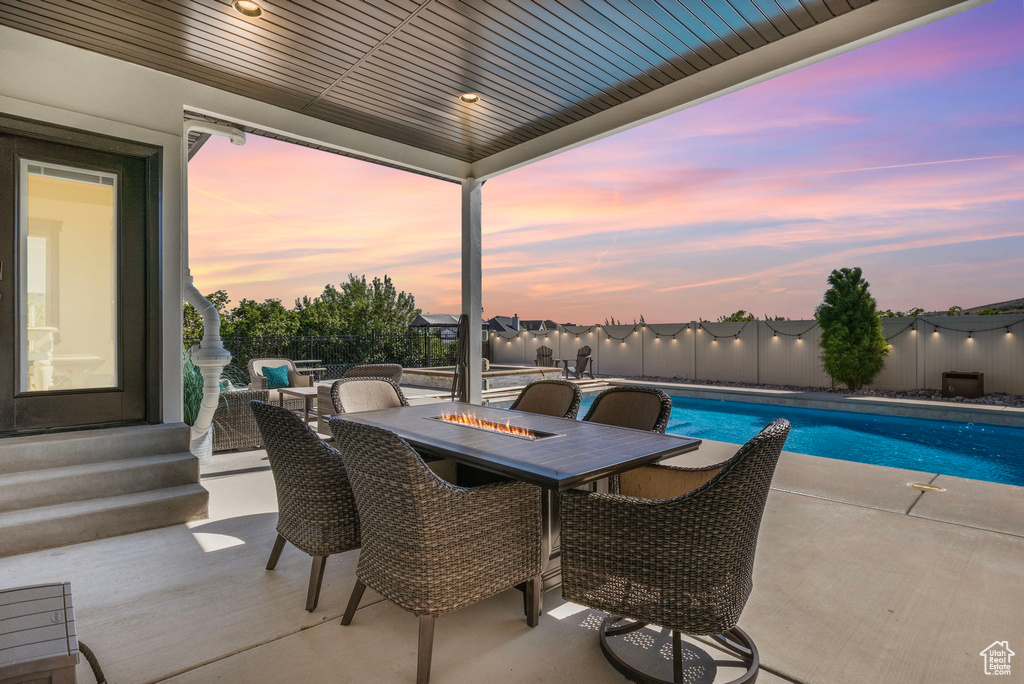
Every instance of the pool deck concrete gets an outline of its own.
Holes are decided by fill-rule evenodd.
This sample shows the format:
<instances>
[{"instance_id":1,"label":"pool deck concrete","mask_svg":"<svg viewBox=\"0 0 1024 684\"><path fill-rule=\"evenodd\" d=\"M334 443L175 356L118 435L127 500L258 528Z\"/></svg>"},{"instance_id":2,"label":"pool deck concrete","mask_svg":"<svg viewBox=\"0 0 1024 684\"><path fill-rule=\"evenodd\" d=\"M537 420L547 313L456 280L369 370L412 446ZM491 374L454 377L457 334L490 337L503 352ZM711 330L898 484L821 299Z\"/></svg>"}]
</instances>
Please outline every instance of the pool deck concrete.
<instances>
[{"instance_id":1,"label":"pool deck concrete","mask_svg":"<svg viewBox=\"0 0 1024 684\"><path fill-rule=\"evenodd\" d=\"M1005 406L936 401L921 399L906 399L845 394L828 392L818 392L679 383L641 381L612 378L601 378L612 385L632 384L659 388L669 394L704 399L728 400L822 409L882 414L887 415L1024 427L1024 408Z\"/></svg>"},{"instance_id":2,"label":"pool deck concrete","mask_svg":"<svg viewBox=\"0 0 1024 684\"><path fill-rule=\"evenodd\" d=\"M924 493L906 488L905 481L925 479L925 474L787 453L781 459L761 528L753 591L740 623L760 647L764 668L758 682L885 683L987 682L978 653L993 641L1008 639L1013 649L1024 632L1024 488L943 478L947 493ZM264 451L216 454L202 481L211 493L210 520L0 559L0 587L71 580L81 639L95 650L111 684L175 683L412 682L415 674L416 619L368 591L351 628L337 624L352 585L358 551L330 558L318 611L302 610L310 559L288 547L276 571L263 570L275 533L276 499ZM530 630L521 617L521 597L512 590L438 620L432 682L549 682L586 684L624 681L601 657L594 630L598 615L548 593L540 626ZM736 446L706 441L699 453L679 459L697 463L729 456ZM79 682L94 682L84 663L79 669Z\"/></svg>"}]
</instances>

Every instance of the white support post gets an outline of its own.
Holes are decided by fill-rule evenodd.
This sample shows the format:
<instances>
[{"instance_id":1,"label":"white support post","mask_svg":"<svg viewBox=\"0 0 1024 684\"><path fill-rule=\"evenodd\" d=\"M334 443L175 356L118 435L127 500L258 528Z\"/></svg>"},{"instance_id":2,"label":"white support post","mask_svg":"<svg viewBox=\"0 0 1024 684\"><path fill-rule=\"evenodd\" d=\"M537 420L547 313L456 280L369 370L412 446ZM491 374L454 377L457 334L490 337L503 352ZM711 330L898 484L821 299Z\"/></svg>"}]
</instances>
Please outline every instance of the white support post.
<instances>
[{"instance_id":1,"label":"white support post","mask_svg":"<svg viewBox=\"0 0 1024 684\"><path fill-rule=\"evenodd\" d=\"M467 379L470 403L481 404L482 378L482 288L481 251L481 182L470 176L462 182L462 312L469 317L469 339L470 361Z\"/></svg>"}]
</instances>

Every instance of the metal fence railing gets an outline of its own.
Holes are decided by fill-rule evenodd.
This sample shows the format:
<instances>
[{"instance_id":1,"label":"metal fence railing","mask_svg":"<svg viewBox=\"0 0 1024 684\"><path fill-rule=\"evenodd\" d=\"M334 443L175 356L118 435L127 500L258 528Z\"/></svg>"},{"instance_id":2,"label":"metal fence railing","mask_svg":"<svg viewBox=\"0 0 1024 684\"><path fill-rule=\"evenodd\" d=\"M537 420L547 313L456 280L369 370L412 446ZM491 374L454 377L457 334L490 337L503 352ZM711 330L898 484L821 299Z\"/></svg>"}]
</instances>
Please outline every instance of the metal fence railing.
<instances>
[{"instance_id":1,"label":"metal fence railing","mask_svg":"<svg viewBox=\"0 0 1024 684\"><path fill-rule=\"evenodd\" d=\"M223 338L224 346L232 354L232 361L224 374L235 383L248 383L247 369L249 361L254 358L286 358L294 361L309 360L319 361L315 366L324 369L313 373L315 380L340 378L346 369L354 365L373 363L396 363L408 368L455 365L457 346L454 330L436 329L413 330L400 334L343 335L331 336L229 337ZM200 341L185 339L186 349Z\"/></svg>"}]
</instances>

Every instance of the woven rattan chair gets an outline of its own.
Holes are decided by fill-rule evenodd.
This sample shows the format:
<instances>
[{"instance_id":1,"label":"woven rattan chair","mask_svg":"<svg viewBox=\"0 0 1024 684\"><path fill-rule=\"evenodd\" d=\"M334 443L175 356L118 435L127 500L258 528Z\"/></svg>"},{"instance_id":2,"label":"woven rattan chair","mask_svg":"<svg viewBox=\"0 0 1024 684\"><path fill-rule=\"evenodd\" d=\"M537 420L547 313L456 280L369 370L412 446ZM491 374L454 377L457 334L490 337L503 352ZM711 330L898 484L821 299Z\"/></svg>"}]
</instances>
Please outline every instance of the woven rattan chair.
<instances>
[{"instance_id":1,"label":"woven rattan chair","mask_svg":"<svg viewBox=\"0 0 1024 684\"><path fill-rule=\"evenodd\" d=\"M343 378L364 378L368 377L379 378L386 378L391 380L396 384L400 384L404 367L398 364L366 364L353 366L347 369L343 374Z\"/></svg>"},{"instance_id":2,"label":"woven rattan chair","mask_svg":"<svg viewBox=\"0 0 1024 684\"><path fill-rule=\"evenodd\" d=\"M539 346L536 351L535 366L540 367L554 367L553 351L550 347L544 346Z\"/></svg>"},{"instance_id":3,"label":"woven rattan chair","mask_svg":"<svg viewBox=\"0 0 1024 684\"><path fill-rule=\"evenodd\" d=\"M312 611L317 606L326 560L329 555L356 549L360 547L359 522L355 500L339 453L320 439L302 420L286 409L259 401L252 401L252 409L267 451L275 483L279 510L277 528L278 533L267 567L268 571L275 568L286 541L313 557L305 610Z\"/></svg>"},{"instance_id":4,"label":"woven rattan chair","mask_svg":"<svg viewBox=\"0 0 1024 684\"><path fill-rule=\"evenodd\" d=\"M522 391L510 407L510 409L531 413L572 419L576 418L582 398L582 393L579 387L574 383L561 380L540 380L528 384Z\"/></svg>"},{"instance_id":5,"label":"woven rattan chair","mask_svg":"<svg viewBox=\"0 0 1024 684\"><path fill-rule=\"evenodd\" d=\"M541 490L521 481L466 489L448 483L436 476L406 442L390 431L334 417L329 424L351 480L360 515L362 546L357 571L357 581L341 624L349 626L367 585L402 608L419 616L418 684L427 684L429 677L435 616L456 610L523 583L527 584L528 625L537 625L540 609L541 533Z\"/></svg>"},{"instance_id":6,"label":"woven rattan chair","mask_svg":"<svg viewBox=\"0 0 1024 684\"><path fill-rule=\"evenodd\" d=\"M248 368L250 380L249 390L267 390L267 382L262 372L263 367L273 367L288 366L289 387L312 387L312 376L300 374L296 369L294 362L288 359L280 358L256 358L249 361ZM269 389L269 402L274 403L278 401L279 395L276 389ZM296 403L300 409L304 406L302 399ZM286 400L286 404L292 400Z\"/></svg>"},{"instance_id":7,"label":"woven rattan chair","mask_svg":"<svg viewBox=\"0 0 1024 684\"><path fill-rule=\"evenodd\" d=\"M271 390L243 390L221 391L213 420L214 451L260 449L263 444L250 404L254 400L270 402ZM302 411L304 404L303 398L284 401L284 407L294 411Z\"/></svg>"},{"instance_id":8,"label":"woven rattan chair","mask_svg":"<svg viewBox=\"0 0 1024 684\"><path fill-rule=\"evenodd\" d=\"M751 638L736 626L752 587L752 571L759 527L775 466L789 432L789 422L779 419L767 426L726 462L698 470L654 465L622 474L622 496L569 490L561 497L561 549L562 587L564 599L609 613L601 628L601 645L607 659L624 675L632 681L665 684L669 682L638 671L613 649L610 638L627 634L651 623L672 631L674 682L693 681L685 674L680 642L682 634L711 636L743 660L734 664L747 669L735 682L754 682L759 666L759 654Z\"/></svg>"},{"instance_id":9,"label":"woven rattan chair","mask_svg":"<svg viewBox=\"0 0 1024 684\"><path fill-rule=\"evenodd\" d=\"M231 390L221 392L218 405L213 418L213 451L236 450L248 450L261 448L263 443L251 406L253 400L267 402L269 398L269 390Z\"/></svg>"},{"instance_id":10,"label":"woven rattan chair","mask_svg":"<svg viewBox=\"0 0 1024 684\"><path fill-rule=\"evenodd\" d=\"M381 377L354 377L337 380L330 384L323 384L318 387L318 431L326 436L331 433L327 422L329 415L400 407L409 405L398 384L392 380Z\"/></svg>"},{"instance_id":11,"label":"woven rattan chair","mask_svg":"<svg viewBox=\"0 0 1024 684\"><path fill-rule=\"evenodd\" d=\"M593 350L588 346L584 346L578 349L574 365L570 367L568 360L563 360L563 368L566 379L571 375L576 379L582 379L584 375L588 375L591 379L595 379L592 368L593 360L591 355Z\"/></svg>"},{"instance_id":12,"label":"woven rattan chair","mask_svg":"<svg viewBox=\"0 0 1024 684\"><path fill-rule=\"evenodd\" d=\"M665 433L670 417L672 406L671 398L662 391L655 388L627 385L611 387L597 395L583 420L586 421L659 433Z\"/></svg>"}]
</instances>

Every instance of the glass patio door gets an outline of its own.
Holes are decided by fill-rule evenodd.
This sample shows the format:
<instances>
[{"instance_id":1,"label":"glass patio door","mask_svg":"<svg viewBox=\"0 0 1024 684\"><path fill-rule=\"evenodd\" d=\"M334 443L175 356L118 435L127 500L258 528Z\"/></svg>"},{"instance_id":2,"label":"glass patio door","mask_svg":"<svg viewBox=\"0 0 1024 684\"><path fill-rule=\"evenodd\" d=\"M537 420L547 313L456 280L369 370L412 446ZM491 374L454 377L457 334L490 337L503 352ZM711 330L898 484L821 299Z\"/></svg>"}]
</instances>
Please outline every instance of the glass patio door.
<instances>
[{"instance_id":1,"label":"glass patio door","mask_svg":"<svg viewBox=\"0 0 1024 684\"><path fill-rule=\"evenodd\" d=\"M37 139L0 133L0 208L0 321L10 334L0 337L0 433L139 421L146 418L146 248L146 163L139 159Z\"/></svg>"}]
</instances>

